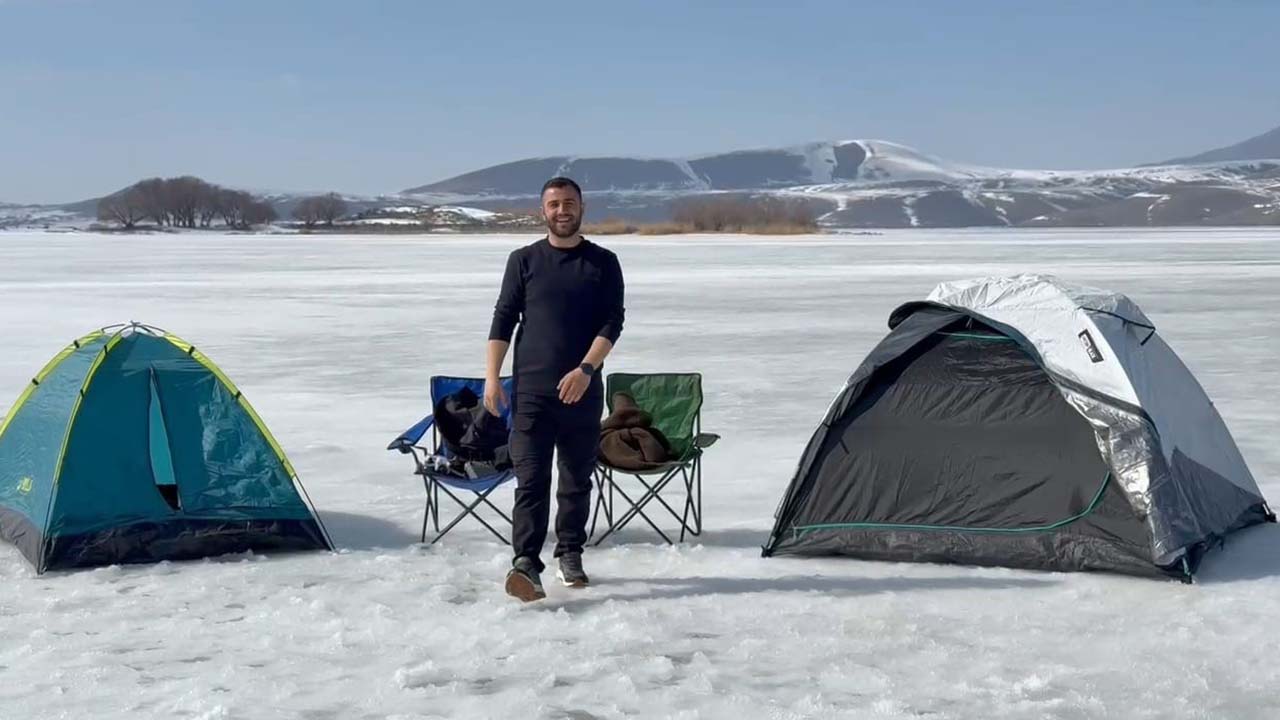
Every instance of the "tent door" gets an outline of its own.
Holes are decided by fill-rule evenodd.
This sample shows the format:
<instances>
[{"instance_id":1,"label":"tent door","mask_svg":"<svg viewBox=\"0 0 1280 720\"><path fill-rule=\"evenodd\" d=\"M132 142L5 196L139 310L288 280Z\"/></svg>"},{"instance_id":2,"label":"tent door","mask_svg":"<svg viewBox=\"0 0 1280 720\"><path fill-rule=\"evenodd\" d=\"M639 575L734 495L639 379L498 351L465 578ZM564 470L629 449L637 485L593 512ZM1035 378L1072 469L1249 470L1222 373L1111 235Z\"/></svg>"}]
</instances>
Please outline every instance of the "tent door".
<instances>
[{"instance_id":1,"label":"tent door","mask_svg":"<svg viewBox=\"0 0 1280 720\"><path fill-rule=\"evenodd\" d=\"M156 488L168 505L174 510L181 510L181 504L177 486L168 434L165 424L163 409L156 380L155 369L150 369L149 432L149 446L150 464Z\"/></svg>"}]
</instances>

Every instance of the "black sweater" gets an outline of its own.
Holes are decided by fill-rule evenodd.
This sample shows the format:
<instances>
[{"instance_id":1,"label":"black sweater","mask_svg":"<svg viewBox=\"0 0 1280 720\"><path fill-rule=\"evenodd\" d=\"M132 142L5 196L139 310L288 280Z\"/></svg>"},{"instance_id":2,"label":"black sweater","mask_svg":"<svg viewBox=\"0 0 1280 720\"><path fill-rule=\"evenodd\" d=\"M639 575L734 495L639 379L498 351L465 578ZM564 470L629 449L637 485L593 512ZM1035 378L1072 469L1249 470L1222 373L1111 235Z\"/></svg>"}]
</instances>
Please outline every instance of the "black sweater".
<instances>
[{"instance_id":1,"label":"black sweater","mask_svg":"<svg viewBox=\"0 0 1280 720\"><path fill-rule=\"evenodd\" d=\"M585 239L572 249L558 249L545 239L513 251L509 256L489 335L491 340L509 341L518 322L520 327L515 339L514 368L516 392L556 396L559 379L579 365L597 336L616 343L624 322L624 284L619 262L613 253ZM597 373L592 383L599 382Z\"/></svg>"}]
</instances>

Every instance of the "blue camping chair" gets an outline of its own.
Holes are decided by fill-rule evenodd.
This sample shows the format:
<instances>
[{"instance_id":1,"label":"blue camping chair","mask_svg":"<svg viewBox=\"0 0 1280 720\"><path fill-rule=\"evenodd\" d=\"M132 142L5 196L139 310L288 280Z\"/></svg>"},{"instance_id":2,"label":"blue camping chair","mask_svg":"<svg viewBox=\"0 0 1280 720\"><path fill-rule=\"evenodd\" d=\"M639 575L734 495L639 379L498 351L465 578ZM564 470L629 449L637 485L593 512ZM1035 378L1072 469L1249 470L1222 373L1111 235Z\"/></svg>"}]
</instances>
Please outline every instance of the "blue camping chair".
<instances>
[{"instance_id":1,"label":"blue camping chair","mask_svg":"<svg viewBox=\"0 0 1280 720\"><path fill-rule=\"evenodd\" d=\"M423 478L427 498L421 536L422 542L426 542L428 523L432 524L436 533L431 543L435 543L470 514L503 543L510 545L510 540L496 529L477 512L481 505L486 505L495 512L510 526L512 519L488 499L494 490L516 477L513 468L477 477L465 477L438 469L437 460L447 461L451 458L436 429L434 415L428 415L395 439L386 449L413 455L417 474ZM484 379L434 376L429 379L432 408L443 398L469 387L477 396L483 397ZM439 522L440 496L441 491L462 507L462 511L441 530ZM513 396L513 379L507 376L500 381L509 399ZM503 417L509 430L511 426L511 408L504 409ZM467 492L474 496L474 500L466 502ZM429 431L430 444L422 444Z\"/></svg>"}]
</instances>

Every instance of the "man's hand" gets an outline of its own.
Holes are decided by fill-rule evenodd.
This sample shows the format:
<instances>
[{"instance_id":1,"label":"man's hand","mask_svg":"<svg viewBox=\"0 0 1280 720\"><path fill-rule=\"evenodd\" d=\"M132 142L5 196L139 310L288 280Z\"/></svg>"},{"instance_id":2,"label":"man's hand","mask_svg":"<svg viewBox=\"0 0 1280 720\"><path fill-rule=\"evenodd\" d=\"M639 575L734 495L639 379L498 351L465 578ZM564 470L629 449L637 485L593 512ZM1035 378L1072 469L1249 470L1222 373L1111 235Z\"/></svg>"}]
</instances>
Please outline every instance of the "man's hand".
<instances>
[{"instance_id":1,"label":"man's hand","mask_svg":"<svg viewBox=\"0 0 1280 720\"><path fill-rule=\"evenodd\" d=\"M500 380L491 379L487 379L484 386L484 397L483 402L486 409L491 415L498 417L509 404L509 400L503 388Z\"/></svg>"},{"instance_id":2,"label":"man's hand","mask_svg":"<svg viewBox=\"0 0 1280 720\"><path fill-rule=\"evenodd\" d=\"M574 404L582 398L590 384L591 378L579 368L575 368L563 377L557 385L560 400L566 404Z\"/></svg>"}]
</instances>

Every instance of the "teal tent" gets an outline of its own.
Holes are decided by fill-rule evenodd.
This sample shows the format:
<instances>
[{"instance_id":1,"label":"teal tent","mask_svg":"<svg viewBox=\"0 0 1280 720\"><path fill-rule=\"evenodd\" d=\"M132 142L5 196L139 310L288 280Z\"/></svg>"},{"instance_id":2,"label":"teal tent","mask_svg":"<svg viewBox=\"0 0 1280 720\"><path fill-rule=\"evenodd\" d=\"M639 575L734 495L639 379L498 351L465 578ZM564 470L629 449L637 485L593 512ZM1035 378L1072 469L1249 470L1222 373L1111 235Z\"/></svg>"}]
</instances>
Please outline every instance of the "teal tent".
<instances>
[{"instance_id":1,"label":"teal tent","mask_svg":"<svg viewBox=\"0 0 1280 720\"><path fill-rule=\"evenodd\" d=\"M38 571L111 564L194 558L237 552L333 549L283 451L237 388L205 355L181 339L152 327L133 323L97 331L78 339L54 357L30 383L0 424L0 537L16 545Z\"/></svg>"}]
</instances>

